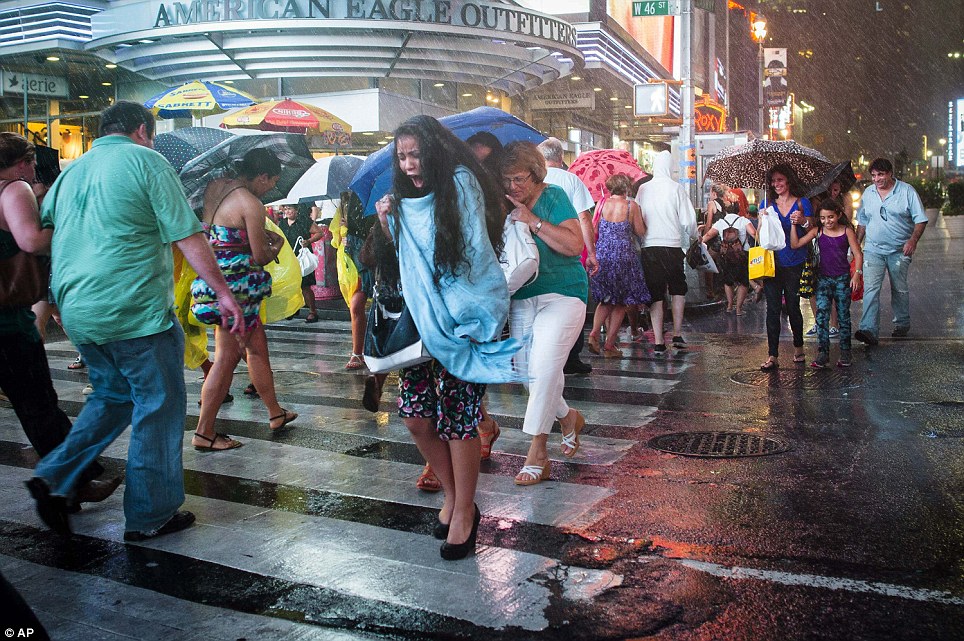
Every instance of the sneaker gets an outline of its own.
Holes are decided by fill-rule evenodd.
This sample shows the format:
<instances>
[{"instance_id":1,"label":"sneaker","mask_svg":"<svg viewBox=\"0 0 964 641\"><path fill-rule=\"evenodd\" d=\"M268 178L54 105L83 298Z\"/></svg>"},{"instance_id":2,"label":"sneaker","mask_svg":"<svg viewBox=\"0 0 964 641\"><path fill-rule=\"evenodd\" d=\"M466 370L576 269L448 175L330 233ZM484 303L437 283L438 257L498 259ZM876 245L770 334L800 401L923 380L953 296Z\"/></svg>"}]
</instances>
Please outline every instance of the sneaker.
<instances>
[{"instance_id":1,"label":"sneaker","mask_svg":"<svg viewBox=\"0 0 964 641\"><path fill-rule=\"evenodd\" d=\"M909 333L909 327L895 327L892 333L892 337L899 338L906 337Z\"/></svg>"},{"instance_id":2,"label":"sneaker","mask_svg":"<svg viewBox=\"0 0 964 641\"><path fill-rule=\"evenodd\" d=\"M850 350L841 350L840 357L836 364L838 368L844 368L851 367L852 363L852 358Z\"/></svg>"},{"instance_id":3,"label":"sneaker","mask_svg":"<svg viewBox=\"0 0 964 641\"><path fill-rule=\"evenodd\" d=\"M667 350L666 344L654 344L653 347L654 353L658 355L664 354Z\"/></svg>"},{"instance_id":4,"label":"sneaker","mask_svg":"<svg viewBox=\"0 0 964 641\"><path fill-rule=\"evenodd\" d=\"M128 531L124 533L124 541L133 542L138 542L143 541L183 530L189 527L195 522L196 518L194 514L188 511L178 511L163 525L158 529L152 532Z\"/></svg>"},{"instance_id":5,"label":"sneaker","mask_svg":"<svg viewBox=\"0 0 964 641\"><path fill-rule=\"evenodd\" d=\"M829 335L831 338L836 337L839 335L839 329L836 327L830 327L829 331Z\"/></svg>"},{"instance_id":6,"label":"sneaker","mask_svg":"<svg viewBox=\"0 0 964 641\"><path fill-rule=\"evenodd\" d=\"M813 327L812 325L805 334L805 336L812 337L817 335L817 327L814 323Z\"/></svg>"},{"instance_id":7,"label":"sneaker","mask_svg":"<svg viewBox=\"0 0 964 641\"><path fill-rule=\"evenodd\" d=\"M82 394L84 395L88 395L92 393L93 393L94 389L92 385L88 383L82 390Z\"/></svg>"},{"instance_id":8,"label":"sneaker","mask_svg":"<svg viewBox=\"0 0 964 641\"><path fill-rule=\"evenodd\" d=\"M566 362L563 370L565 375L584 375L592 372L592 366L583 362L577 358Z\"/></svg>"},{"instance_id":9,"label":"sneaker","mask_svg":"<svg viewBox=\"0 0 964 641\"><path fill-rule=\"evenodd\" d=\"M829 360L829 355L825 352L818 352L816 359L812 362L811 362L810 366L815 369L823 369L827 367Z\"/></svg>"},{"instance_id":10,"label":"sneaker","mask_svg":"<svg viewBox=\"0 0 964 641\"><path fill-rule=\"evenodd\" d=\"M673 336L672 341L673 347L679 349L686 349L687 345L686 341L680 336Z\"/></svg>"},{"instance_id":11,"label":"sneaker","mask_svg":"<svg viewBox=\"0 0 964 641\"><path fill-rule=\"evenodd\" d=\"M878 345L879 341L877 337L869 331L861 329L854 333L853 338L868 345Z\"/></svg>"}]
</instances>

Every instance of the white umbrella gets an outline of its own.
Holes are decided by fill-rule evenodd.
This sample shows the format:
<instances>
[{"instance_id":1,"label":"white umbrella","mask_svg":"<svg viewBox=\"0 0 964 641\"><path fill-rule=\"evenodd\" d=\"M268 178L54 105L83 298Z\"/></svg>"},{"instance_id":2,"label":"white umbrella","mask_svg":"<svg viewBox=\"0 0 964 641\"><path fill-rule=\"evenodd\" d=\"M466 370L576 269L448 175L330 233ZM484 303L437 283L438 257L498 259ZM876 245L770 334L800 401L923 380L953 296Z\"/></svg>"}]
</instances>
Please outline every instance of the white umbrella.
<instances>
[{"instance_id":1,"label":"white umbrella","mask_svg":"<svg viewBox=\"0 0 964 641\"><path fill-rule=\"evenodd\" d=\"M339 155L322 158L310 167L291 189L285 197L269 204L273 206L289 203L305 203L320 200L339 198L341 193L347 189L350 182L364 161L364 157L349 155Z\"/></svg>"}]
</instances>

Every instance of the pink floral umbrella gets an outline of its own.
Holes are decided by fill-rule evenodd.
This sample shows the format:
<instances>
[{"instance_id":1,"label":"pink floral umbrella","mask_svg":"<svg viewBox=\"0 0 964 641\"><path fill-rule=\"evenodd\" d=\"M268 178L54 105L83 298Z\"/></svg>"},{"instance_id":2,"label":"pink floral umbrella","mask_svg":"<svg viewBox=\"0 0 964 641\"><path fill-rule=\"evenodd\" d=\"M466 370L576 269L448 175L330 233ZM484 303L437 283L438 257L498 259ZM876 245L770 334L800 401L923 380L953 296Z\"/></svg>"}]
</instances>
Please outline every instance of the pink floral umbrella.
<instances>
[{"instance_id":1,"label":"pink floral umbrella","mask_svg":"<svg viewBox=\"0 0 964 641\"><path fill-rule=\"evenodd\" d=\"M640 167L635 159L628 151L622 150L607 149L582 153L568 169L579 177L589 190L593 198L597 202L604 196L609 195L605 187L606 180L611 176L622 173L628 175L633 182L648 175Z\"/></svg>"}]
</instances>

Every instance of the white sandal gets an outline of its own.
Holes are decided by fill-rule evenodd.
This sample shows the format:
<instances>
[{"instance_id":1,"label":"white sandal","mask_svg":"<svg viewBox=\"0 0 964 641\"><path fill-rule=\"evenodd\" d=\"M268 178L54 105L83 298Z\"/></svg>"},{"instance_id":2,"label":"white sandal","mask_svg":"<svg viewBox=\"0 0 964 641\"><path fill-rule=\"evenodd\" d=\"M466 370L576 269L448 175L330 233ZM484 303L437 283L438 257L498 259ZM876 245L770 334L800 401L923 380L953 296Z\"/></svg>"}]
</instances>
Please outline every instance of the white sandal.
<instances>
[{"instance_id":1,"label":"white sandal","mask_svg":"<svg viewBox=\"0 0 964 641\"><path fill-rule=\"evenodd\" d=\"M346 370L356 370L365 368L366 364L364 360L364 356L362 354L358 354L352 353L345 367Z\"/></svg>"},{"instance_id":2,"label":"white sandal","mask_svg":"<svg viewBox=\"0 0 964 641\"><path fill-rule=\"evenodd\" d=\"M521 486L528 486L536 484L549 479L550 471L550 466L548 460L545 465L541 466L537 465L525 465L516 476L514 480L515 484Z\"/></svg>"},{"instance_id":3,"label":"white sandal","mask_svg":"<svg viewBox=\"0 0 964 641\"><path fill-rule=\"evenodd\" d=\"M563 455L569 458L574 457L580 448L580 441L579 436L585 424L585 417L577 410L570 410L576 414L574 421L573 430L567 434L563 431L561 444L563 448L568 448L569 452L563 451Z\"/></svg>"}]
</instances>

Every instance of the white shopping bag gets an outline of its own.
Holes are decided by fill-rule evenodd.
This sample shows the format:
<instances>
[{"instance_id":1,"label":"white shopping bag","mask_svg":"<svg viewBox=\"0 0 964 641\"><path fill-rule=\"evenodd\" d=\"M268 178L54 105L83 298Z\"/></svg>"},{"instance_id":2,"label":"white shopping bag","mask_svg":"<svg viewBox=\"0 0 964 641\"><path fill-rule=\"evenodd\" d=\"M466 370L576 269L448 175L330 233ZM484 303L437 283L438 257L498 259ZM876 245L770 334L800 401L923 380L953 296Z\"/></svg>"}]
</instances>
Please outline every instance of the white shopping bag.
<instances>
[{"instance_id":1,"label":"white shopping bag","mask_svg":"<svg viewBox=\"0 0 964 641\"><path fill-rule=\"evenodd\" d=\"M766 250L778 251L783 249L787 246L786 237L783 228L779 220L779 215L772 206L764 209L759 213L758 224L758 236L759 246Z\"/></svg>"}]
</instances>

